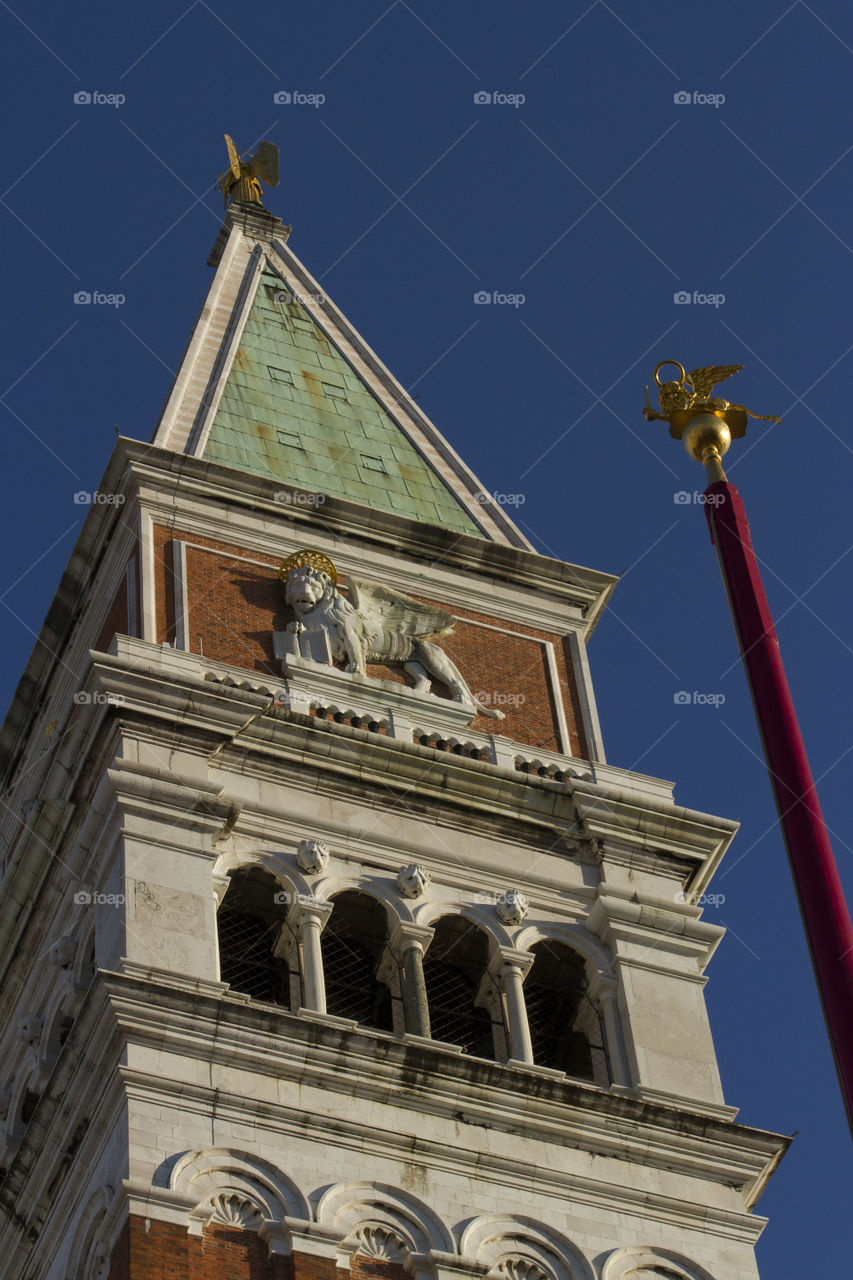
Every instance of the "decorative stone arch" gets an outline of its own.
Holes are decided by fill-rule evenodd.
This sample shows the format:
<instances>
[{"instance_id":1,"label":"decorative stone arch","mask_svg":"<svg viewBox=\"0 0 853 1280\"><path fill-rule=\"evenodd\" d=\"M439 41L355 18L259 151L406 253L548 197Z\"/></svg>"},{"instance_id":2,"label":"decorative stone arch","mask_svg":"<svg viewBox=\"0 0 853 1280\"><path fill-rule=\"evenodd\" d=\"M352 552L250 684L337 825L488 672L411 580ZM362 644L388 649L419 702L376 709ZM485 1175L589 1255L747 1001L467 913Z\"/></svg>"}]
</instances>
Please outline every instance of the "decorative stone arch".
<instances>
[{"instance_id":1,"label":"decorative stone arch","mask_svg":"<svg viewBox=\"0 0 853 1280\"><path fill-rule=\"evenodd\" d=\"M229 850L220 854L213 864L212 869L215 891L226 880L236 872L248 871L256 869L266 872L279 882L282 890L295 895L306 895L310 897L315 890L298 869L289 861L284 861L284 854L277 851L264 851L248 854L244 852ZM220 905L225 892L217 897Z\"/></svg>"},{"instance_id":2,"label":"decorative stone arch","mask_svg":"<svg viewBox=\"0 0 853 1280\"><path fill-rule=\"evenodd\" d=\"M557 941L577 952L586 961L590 980L597 976L607 979L614 979L613 957L608 948L588 930L582 922L557 921L552 923L533 922L524 925L515 938L515 946L522 950L528 950L539 941Z\"/></svg>"},{"instance_id":3,"label":"decorative stone arch","mask_svg":"<svg viewBox=\"0 0 853 1280\"><path fill-rule=\"evenodd\" d=\"M476 1218L467 1225L461 1235L459 1251L462 1256L488 1268L488 1275L496 1280L595 1280L594 1270L580 1249L562 1234L526 1216L491 1214Z\"/></svg>"},{"instance_id":4,"label":"decorative stone arch","mask_svg":"<svg viewBox=\"0 0 853 1280\"><path fill-rule=\"evenodd\" d=\"M385 882L363 874L334 874L318 878L314 886L314 895L319 900L331 903L344 892L357 892L373 898L382 905L386 913L389 935L393 933L399 924L413 922L415 917L411 905L398 890L393 880Z\"/></svg>"},{"instance_id":5,"label":"decorative stone arch","mask_svg":"<svg viewBox=\"0 0 853 1280\"><path fill-rule=\"evenodd\" d=\"M338 1264L346 1266L353 1255L360 1254L381 1261L405 1262L433 1251L455 1254L455 1241L449 1226L421 1200L407 1192L387 1185L362 1181L338 1184L325 1191L318 1201L316 1215L318 1224L339 1237Z\"/></svg>"},{"instance_id":6,"label":"decorative stone arch","mask_svg":"<svg viewBox=\"0 0 853 1280\"><path fill-rule=\"evenodd\" d=\"M106 1186L98 1189L90 1198L80 1214L65 1268L65 1274L84 1280L107 1280L110 1269L111 1245L106 1233L107 1218L115 1197L114 1188Z\"/></svg>"},{"instance_id":7,"label":"decorative stone arch","mask_svg":"<svg viewBox=\"0 0 853 1280\"><path fill-rule=\"evenodd\" d=\"M424 903L415 910L414 917L418 924L432 927L441 917L453 915L459 916L481 929L488 936L490 960L504 947L512 947L517 945L512 932L499 919L492 904L442 902L431 900Z\"/></svg>"},{"instance_id":8,"label":"decorative stone arch","mask_svg":"<svg viewBox=\"0 0 853 1280\"><path fill-rule=\"evenodd\" d=\"M607 1258L601 1273L601 1280L714 1280L710 1273L695 1263L672 1251L655 1247L634 1246L617 1250Z\"/></svg>"},{"instance_id":9,"label":"decorative stone arch","mask_svg":"<svg viewBox=\"0 0 853 1280\"><path fill-rule=\"evenodd\" d=\"M309 1204L296 1184L273 1165L249 1153L227 1148L207 1148L189 1152L177 1160L171 1172L169 1188L182 1196L188 1208L188 1233L200 1237L209 1224L216 1223L237 1230L256 1231L268 1245L271 1253L291 1253L290 1244L284 1224L285 1219L306 1222L312 1217Z\"/></svg>"}]
</instances>

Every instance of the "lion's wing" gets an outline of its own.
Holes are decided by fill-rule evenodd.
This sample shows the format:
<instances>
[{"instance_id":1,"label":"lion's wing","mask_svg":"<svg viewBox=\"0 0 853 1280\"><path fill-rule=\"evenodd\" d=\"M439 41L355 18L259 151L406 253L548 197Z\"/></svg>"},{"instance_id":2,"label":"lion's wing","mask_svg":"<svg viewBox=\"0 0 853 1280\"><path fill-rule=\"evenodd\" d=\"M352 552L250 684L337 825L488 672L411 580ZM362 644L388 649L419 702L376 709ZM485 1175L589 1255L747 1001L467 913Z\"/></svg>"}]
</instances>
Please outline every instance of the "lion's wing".
<instances>
[{"instance_id":1,"label":"lion's wing","mask_svg":"<svg viewBox=\"0 0 853 1280\"><path fill-rule=\"evenodd\" d=\"M383 630L419 638L451 633L453 629L453 616L445 611L389 590L381 585L349 578L349 601L361 616L370 631Z\"/></svg>"}]
</instances>

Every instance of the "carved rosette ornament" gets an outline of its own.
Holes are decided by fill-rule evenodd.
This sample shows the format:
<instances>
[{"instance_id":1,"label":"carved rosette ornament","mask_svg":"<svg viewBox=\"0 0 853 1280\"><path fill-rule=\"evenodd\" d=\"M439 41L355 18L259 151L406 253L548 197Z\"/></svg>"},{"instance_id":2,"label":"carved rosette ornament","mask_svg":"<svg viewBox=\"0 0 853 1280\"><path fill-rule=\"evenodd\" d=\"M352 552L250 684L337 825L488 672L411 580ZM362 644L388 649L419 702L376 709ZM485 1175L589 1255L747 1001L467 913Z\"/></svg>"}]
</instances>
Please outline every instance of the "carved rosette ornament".
<instances>
[{"instance_id":1,"label":"carved rosette ornament","mask_svg":"<svg viewBox=\"0 0 853 1280\"><path fill-rule=\"evenodd\" d=\"M495 906L496 912L501 921L507 925L518 925L525 919L529 910L529 900L519 891L514 889L498 896Z\"/></svg>"},{"instance_id":2,"label":"carved rosette ornament","mask_svg":"<svg viewBox=\"0 0 853 1280\"><path fill-rule=\"evenodd\" d=\"M404 897L411 899L418 898L426 892L431 880L430 872L426 867L420 864L411 864L400 868L396 880L397 888Z\"/></svg>"},{"instance_id":3,"label":"carved rosette ornament","mask_svg":"<svg viewBox=\"0 0 853 1280\"><path fill-rule=\"evenodd\" d=\"M325 870L329 860L330 852L327 846L321 841L317 839L303 839L300 843L297 850L297 861L300 868L308 874L318 874Z\"/></svg>"}]
</instances>

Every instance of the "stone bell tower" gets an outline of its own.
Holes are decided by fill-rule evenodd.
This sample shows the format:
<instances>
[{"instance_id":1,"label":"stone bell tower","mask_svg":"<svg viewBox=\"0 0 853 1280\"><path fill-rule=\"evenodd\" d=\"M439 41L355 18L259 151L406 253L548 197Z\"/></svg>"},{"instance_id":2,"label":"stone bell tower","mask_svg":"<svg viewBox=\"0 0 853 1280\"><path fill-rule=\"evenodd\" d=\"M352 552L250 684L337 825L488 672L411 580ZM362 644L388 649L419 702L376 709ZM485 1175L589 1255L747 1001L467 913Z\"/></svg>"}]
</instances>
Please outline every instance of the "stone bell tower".
<instances>
[{"instance_id":1,"label":"stone bell tower","mask_svg":"<svg viewBox=\"0 0 853 1280\"><path fill-rule=\"evenodd\" d=\"M291 252L283 224L255 202L230 207L212 254L213 283L151 444L119 440L4 724L0 964L3 1003L0 1275L11 1280L451 1280L751 1280L761 1219L751 1211L788 1140L738 1123L722 1095L703 996L704 969L722 934L691 902L706 888L735 832L734 823L674 804L671 784L606 764L585 648L615 582L610 575L539 556Z\"/></svg>"}]
</instances>

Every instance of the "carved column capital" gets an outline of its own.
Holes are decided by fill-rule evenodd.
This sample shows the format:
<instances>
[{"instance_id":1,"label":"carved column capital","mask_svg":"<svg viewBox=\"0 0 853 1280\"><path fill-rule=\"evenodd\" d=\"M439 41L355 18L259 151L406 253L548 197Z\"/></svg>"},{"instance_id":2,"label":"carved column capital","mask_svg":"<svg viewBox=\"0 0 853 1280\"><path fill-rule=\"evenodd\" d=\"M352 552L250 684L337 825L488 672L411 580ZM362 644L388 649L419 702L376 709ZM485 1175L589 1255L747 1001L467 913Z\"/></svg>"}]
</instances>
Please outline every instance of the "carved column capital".
<instances>
[{"instance_id":1,"label":"carved column capital","mask_svg":"<svg viewBox=\"0 0 853 1280\"><path fill-rule=\"evenodd\" d=\"M425 954L434 935L434 930L430 927L411 922L403 921L398 923L393 930L389 941L391 949L396 956L402 957L405 951L411 948L417 948L421 954Z\"/></svg>"},{"instance_id":2,"label":"carved column capital","mask_svg":"<svg viewBox=\"0 0 853 1280\"><path fill-rule=\"evenodd\" d=\"M333 910L333 904L301 895L299 895L291 908L290 923L301 932L305 926L316 925L321 933Z\"/></svg>"},{"instance_id":3,"label":"carved column capital","mask_svg":"<svg viewBox=\"0 0 853 1280\"><path fill-rule=\"evenodd\" d=\"M509 947L499 947L492 958L489 967L496 979L509 968L515 969L523 982L535 959L531 952Z\"/></svg>"}]
</instances>

